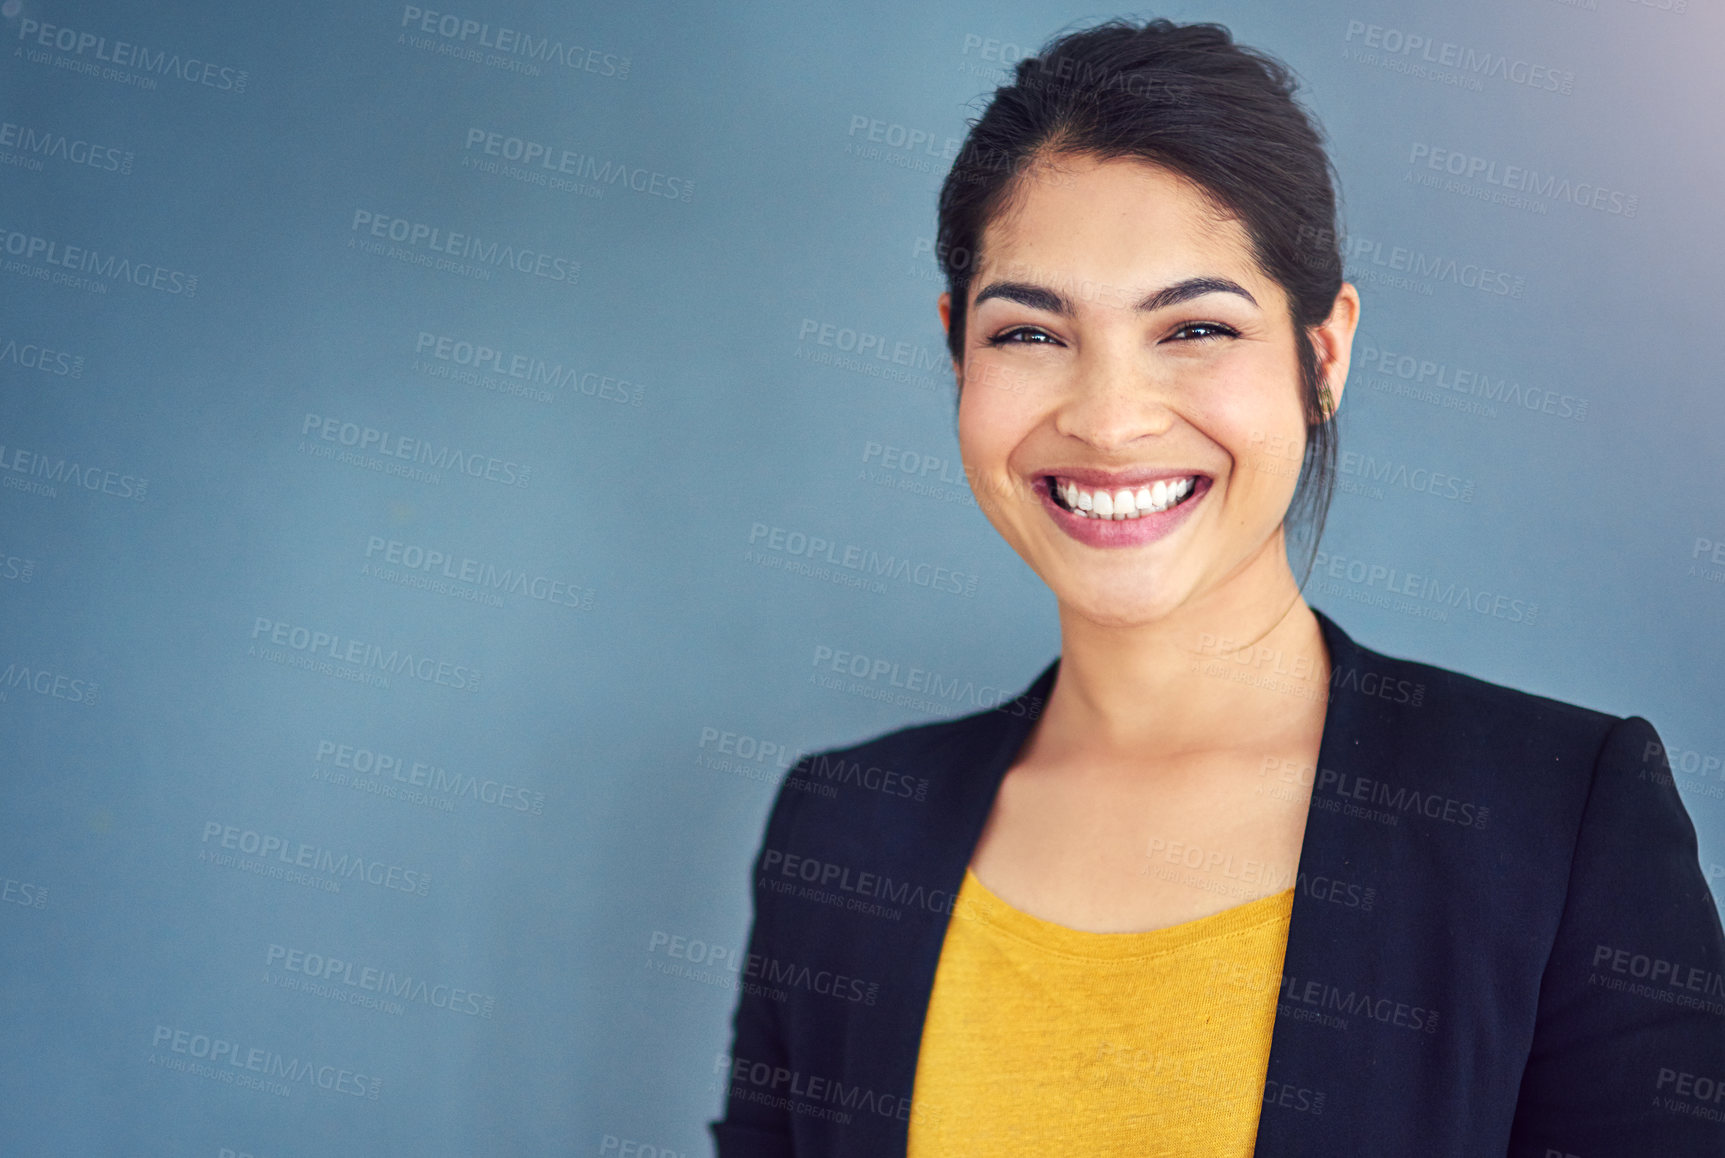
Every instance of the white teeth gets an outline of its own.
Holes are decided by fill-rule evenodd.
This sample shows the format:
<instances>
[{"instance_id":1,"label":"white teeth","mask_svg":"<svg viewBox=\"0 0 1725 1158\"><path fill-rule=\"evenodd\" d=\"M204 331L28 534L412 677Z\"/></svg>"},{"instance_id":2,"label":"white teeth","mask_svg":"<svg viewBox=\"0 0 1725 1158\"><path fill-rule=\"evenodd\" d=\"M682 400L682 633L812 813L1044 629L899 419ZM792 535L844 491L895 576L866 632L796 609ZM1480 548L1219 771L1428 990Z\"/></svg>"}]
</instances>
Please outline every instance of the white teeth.
<instances>
[{"instance_id":1,"label":"white teeth","mask_svg":"<svg viewBox=\"0 0 1725 1158\"><path fill-rule=\"evenodd\" d=\"M1136 519L1146 514L1159 513L1177 504L1191 493L1195 486L1195 477L1190 476L1173 481L1161 480L1136 490L1124 489L1111 492L1103 489L1087 490L1069 479L1055 478L1055 489L1067 507L1086 517L1115 520Z\"/></svg>"}]
</instances>

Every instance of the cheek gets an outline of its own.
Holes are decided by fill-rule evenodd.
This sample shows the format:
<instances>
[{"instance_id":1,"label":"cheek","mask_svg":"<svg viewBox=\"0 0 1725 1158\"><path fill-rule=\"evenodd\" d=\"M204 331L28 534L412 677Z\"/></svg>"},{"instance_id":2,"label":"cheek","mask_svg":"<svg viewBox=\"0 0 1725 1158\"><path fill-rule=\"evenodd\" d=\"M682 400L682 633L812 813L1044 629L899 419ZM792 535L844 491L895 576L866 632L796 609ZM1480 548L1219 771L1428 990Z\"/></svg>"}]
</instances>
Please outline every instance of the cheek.
<instances>
[{"instance_id":1,"label":"cheek","mask_svg":"<svg viewBox=\"0 0 1725 1158\"><path fill-rule=\"evenodd\" d=\"M1297 366L1256 364L1238 366L1238 372L1218 380L1203 396L1202 413L1193 419L1233 460L1231 489L1280 501L1294 489L1303 458L1306 432L1300 397Z\"/></svg>"},{"instance_id":2,"label":"cheek","mask_svg":"<svg viewBox=\"0 0 1725 1158\"><path fill-rule=\"evenodd\" d=\"M1010 381L997 363L974 357L966 365L965 385L959 399L958 416L958 434L962 456L967 464L980 471L1003 470L1012 450L1035 425L1027 391L1008 388Z\"/></svg>"},{"instance_id":3,"label":"cheek","mask_svg":"<svg viewBox=\"0 0 1725 1158\"><path fill-rule=\"evenodd\" d=\"M1265 399L1255 406L1247 399L1231 399L1211 413L1209 429L1212 435L1237 462L1255 461L1267 457L1280 458L1293 457L1297 462L1303 449L1304 423L1297 402Z\"/></svg>"},{"instance_id":4,"label":"cheek","mask_svg":"<svg viewBox=\"0 0 1725 1158\"><path fill-rule=\"evenodd\" d=\"M1004 388L1007 379L997 362L992 367L973 358L967 366L966 383L958 402L957 430L961 459L974 496L980 508L1002 534L1012 538L1007 526L1000 518L1006 510L1015 509L1022 494L1012 467L1012 455L1027 441L1042 417L1032 390Z\"/></svg>"}]
</instances>

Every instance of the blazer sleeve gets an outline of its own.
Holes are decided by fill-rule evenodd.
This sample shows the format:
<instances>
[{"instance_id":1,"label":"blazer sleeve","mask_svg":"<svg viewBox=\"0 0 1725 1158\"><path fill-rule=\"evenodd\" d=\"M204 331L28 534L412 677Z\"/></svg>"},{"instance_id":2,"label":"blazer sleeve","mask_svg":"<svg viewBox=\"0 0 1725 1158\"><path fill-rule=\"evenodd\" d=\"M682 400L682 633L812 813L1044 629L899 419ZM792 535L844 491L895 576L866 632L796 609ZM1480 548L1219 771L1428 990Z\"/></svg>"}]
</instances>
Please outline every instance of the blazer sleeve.
<instances>
[{"instance_id":1,"label":"blazer sleeve","mask_svg":"<svg viewBox=\"0 0 1725 1158\"><path fill-rule=\"evenodd\" d=\"M1598 754L1570 866L1567 896L1541 986L1536 1026L1521 1084L1509 1152L1511 1158L1682 1158L1725 1155L1725 935L1698 858L1695 830L1676 789L1657 732L1647 720L1633 715L1612 725Z\"/></svg>"},{"instance_id":2,"label":"blazer sleeve","mask_svg":"<svg viewBox=\"0 0 1725 1158\"><path fill-rule=\"evenodd\" d=\"M730 1051L720 1059L724 1066L720 1079L727 1093L723 1118L709 1123L718 1158L792 1158L794 1152L789 1114L773 1096L779 1082L733 1081L734 1066L744 1066L744 1073L763 1065L779 1070L790 1068L780 1007L764 995L764 987L749 984L747 962L785 956L774 949L777 933L774 895L763 887L763 861L769 849L782 849L802 792L790 786L793 778L800 779L812 757L806 756L793 767L781 783L767 819L762 844L752 864L751 888L753 913L744 969L739 972L739 999L732 1018L733 1033Z\"/></svg>"}]
</instances>

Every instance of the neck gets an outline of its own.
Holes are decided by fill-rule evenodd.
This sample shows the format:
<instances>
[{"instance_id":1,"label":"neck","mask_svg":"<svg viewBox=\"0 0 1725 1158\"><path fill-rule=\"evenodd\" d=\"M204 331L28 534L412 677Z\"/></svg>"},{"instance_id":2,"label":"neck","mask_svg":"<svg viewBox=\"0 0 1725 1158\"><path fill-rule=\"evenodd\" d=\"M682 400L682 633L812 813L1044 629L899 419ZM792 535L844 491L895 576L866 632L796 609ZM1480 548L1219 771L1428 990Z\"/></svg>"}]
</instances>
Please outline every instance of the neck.
<instances>
[{"instance_id":1,"label":"neck","mask_svg":"<svg viewBox=\"0 0 1725 1158\"><path fill-rule=\"evenodd\" d=\"M1211 748L1310 724L1314 711L1321 722L1329 676L1329 659L1317 618L1303 600L1287 563L1282 533L1278 532L1257 555L1220 586L1150 622L1125 626L1097 623L1061 605L1062 650L1056 683L1032 743L1036 757L1064 762L1141 764L1146 758Z\"/></svg>"}]
</instances>

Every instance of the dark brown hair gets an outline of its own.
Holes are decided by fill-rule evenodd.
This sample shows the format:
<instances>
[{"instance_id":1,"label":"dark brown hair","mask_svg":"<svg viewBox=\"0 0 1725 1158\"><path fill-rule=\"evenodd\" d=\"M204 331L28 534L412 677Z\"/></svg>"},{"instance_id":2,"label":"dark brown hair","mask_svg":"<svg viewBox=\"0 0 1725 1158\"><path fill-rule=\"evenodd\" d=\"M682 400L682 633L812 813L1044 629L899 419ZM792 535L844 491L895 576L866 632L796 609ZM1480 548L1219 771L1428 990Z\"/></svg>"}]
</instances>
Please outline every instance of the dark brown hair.
<instances>
[{"instance_id":1,"label":"dark brown hair","mask_svg":"<svg viewBox=\"0 0 1725 1158\"><path fill-rule=\"evenodd\" d=\"M1014 83L999 87L971 128L941 188L936 251L951 297L948 350L962 362L968 295L983 232L1012 196L1015 178L1041 158L1063 155L1137 159L1159 165L1195 183L1219 209L1243 224L1261 270L1285 291L1295 329L1308 441L1289 516L1310 526L1308 573L1333 495L1337 453L1334 423L1323 407L1317 350L1308 331L1328 317L1343 281L1334 175L1318 127L1294 98L1295 82L1289 67L1263 52L1234 43L1227 27L1212 23L1177 24L1159 18L1140 25L1119 19L1053 39L1038 55L1017 62Z\"/></svg>"}]
</instances>

